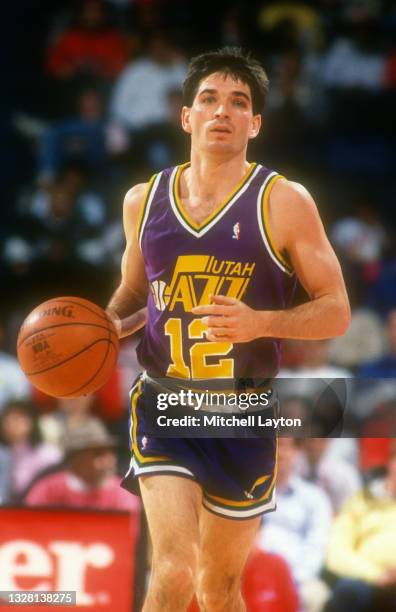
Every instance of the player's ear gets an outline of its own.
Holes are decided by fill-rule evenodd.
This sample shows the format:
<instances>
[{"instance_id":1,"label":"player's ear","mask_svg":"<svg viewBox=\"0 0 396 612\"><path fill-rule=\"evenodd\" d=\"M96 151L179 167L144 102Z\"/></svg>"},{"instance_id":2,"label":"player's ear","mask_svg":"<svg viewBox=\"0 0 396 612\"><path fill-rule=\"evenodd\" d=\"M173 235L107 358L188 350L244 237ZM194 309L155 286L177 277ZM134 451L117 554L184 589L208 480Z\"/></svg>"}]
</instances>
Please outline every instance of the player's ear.
<instances>
[{"instance_id":1,"label":"player's ear","mask_svg":"<svg viewBox=\"0 0 396 612\"><path fill-rule=\"evenodd\" d=\"M260 130L262 123L262 119L261 114L257 114L252 117L252 121L249 136L250 140L251 139L256 137L260 131Z\"/></svg>"},{"instance_id":2,"label":"player's ear","mask_svg":"<svg viewBox=\"0 0 396 612\"><path fill-rule=\"evenodd\" d=\"M188 133L191 134L192 130L191 129L190 119L191 109L192 108L185 106L182 107L181 116L181 121L183 130Z\"/></svg>"}]
</instances>

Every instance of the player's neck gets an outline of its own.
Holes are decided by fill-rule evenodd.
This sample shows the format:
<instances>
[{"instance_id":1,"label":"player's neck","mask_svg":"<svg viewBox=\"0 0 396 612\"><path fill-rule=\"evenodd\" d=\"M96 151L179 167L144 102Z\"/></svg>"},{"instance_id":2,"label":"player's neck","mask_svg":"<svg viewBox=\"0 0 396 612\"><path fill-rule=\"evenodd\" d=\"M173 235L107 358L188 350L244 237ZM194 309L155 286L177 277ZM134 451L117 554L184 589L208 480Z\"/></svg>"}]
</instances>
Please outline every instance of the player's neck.
<instances>
[{"instance_id":1,"label":"player's neck","mask_svg":"<svg viewBox=\"0 0 396 612\"><path fill-rule=\"evenodd\" d=\"M184 180L182 183L183 190L190 199L219 201L224 197L242 180L250 166L244 155L227 159L214 157L210 158L191 153L191 165L184 173Z\"/></svg>"}]
</instances>

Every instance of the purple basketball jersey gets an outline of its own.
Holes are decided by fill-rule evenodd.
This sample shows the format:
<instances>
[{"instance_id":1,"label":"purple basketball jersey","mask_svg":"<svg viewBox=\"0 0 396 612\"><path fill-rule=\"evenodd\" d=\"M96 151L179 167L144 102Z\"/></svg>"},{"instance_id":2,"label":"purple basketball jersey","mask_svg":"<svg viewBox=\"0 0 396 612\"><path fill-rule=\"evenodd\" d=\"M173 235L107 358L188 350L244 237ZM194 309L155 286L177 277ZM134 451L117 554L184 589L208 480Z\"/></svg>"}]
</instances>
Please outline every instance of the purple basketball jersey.
<instances>
[{"instance_id":1,"label":"purple basketball jersey","mask_svg":"<svg viewBox=\"0 0 396 612\"><path fill-rule=\"evenodd\" d=\"M268 198L272 185L281 176L260 165L252 164L243 180L215 212L202 225L197 225L182 208L179 197L179 182L181 174L188 164L161 171L153 177L149 184L138 224L138 236L145 262L146 273L150 288L148 300L148 318L143 339L138 348L138 355L141 365L155 377L171 377L194 380L249 378L259 379L275 377L279 368L280 347L278 339L259 339L248 343L210 342L206 339L204 326L200 318L190 312L195 305L210 304L210 295L219 294L237 298L256 310L274 310L288 308L291 304L296 281L294 273L272 242L267 220Z\"/></svg>"}]
</instances>

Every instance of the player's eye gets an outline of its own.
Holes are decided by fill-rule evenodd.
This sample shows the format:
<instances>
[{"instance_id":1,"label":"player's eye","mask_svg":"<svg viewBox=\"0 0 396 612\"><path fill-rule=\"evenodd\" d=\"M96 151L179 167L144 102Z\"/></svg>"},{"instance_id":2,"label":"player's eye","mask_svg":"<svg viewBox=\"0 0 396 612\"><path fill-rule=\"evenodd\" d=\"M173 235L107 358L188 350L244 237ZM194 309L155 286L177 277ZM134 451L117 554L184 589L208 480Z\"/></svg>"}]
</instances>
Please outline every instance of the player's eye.
<instances>
[{"instance_id":1,"label":"player's eye","mask_svg":"<svg viewBox=\"0 0 396 612\"><path fill-rule=\"evenodd\" d=\"M247 104L245 100L241 99L235 99L233 103L235 107L236 106L242 108L246 108L247 106Z\"/></svg>"},{"instance_id":2,"label":"player's eye","mask_svg":"<svg viewBox=\"0 0 396 612\"><path fill-rule=\"evenodd\" d=\"M204 103L211 103L215 102L215 97L213 95L203 96L202 101Z\"/></svg>"}]
</instances>

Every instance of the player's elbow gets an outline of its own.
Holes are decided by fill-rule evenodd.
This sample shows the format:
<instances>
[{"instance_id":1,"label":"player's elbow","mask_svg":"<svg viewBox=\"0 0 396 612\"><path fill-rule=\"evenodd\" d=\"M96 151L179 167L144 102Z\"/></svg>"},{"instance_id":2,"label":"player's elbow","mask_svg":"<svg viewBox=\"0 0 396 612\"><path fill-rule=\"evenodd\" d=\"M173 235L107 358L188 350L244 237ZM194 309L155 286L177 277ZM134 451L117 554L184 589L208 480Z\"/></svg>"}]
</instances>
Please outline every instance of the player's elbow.
<instances>
[{"instance_id":1,"label":"player's elbow","mask_svg":"<svg viewBox=\"0 0 396 612\"><path fill-rule=\"evenodd\" d=\"M349 303L347 298L337 301L337 305L335 309L334 317L335 321L335 331L334 336L341 336L345 334L351 322L351 311Z\"/></svg>"}]
</instances>

